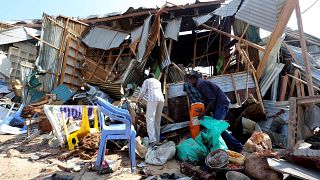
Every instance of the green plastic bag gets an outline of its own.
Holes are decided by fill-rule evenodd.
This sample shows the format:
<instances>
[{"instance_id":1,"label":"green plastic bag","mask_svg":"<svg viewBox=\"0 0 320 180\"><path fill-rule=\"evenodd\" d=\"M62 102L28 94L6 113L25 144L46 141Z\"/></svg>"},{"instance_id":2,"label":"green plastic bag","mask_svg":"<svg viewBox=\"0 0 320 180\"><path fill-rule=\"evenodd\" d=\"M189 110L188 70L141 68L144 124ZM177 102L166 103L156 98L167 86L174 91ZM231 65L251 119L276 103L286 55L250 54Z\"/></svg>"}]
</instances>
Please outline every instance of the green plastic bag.
<instances>
[{"instance_id":1,"label":"green plastic bag","mask_svg":"<svg viewBox=\"0 0 320 180\"><path fill-rule=\"evenodd\" d=\"M199 143L193 139L191 138L190 138L180 143L177 147L177 155L179 160L191 164L195 165L201 163L199 162L204 162L204 160L209 152L208 152L206 148L203 144Z\"/></svg>"},{"instance_id":2,"label":"green plastic bag","mask_svg":"<svg viewBox=\"0 0 320 180\"><path fill-rule=\"evenodd\" d=\"M222 149L227 150L228 148L225 142L221 136L221 133L226 130L229 126L229 123L225 121L219 120L217 120L211 117L207 116L205 116L201 121L200 119L200 124L206 128L206 132L201 131L199 135L196 137L196 141L205 144L209 152L210 152L217 149ZM201 135L201 140L200 138Z\"/></svg>"},{"instance_id":3,"label":"green plastic bag","mask_svg":"<svg viewBox=\"0 0 320 180\"><path fill-rule=\"evenodd\" d=\"M221 136L220 136L223 131L227 129L229 125L226 121L222 121L211 118L212 117L205 116L203 120L200 120L200 124L205 127L205 130L202 130L196 138L194 139L191 138L184 141L177 146L177 153L178 159L184 162L187 162L194 165L201 163L203 163L206 157L209 153L209 152L213 151L217 149L221 149L228 150L227 146Z\"/></svg>"}]
</instances>

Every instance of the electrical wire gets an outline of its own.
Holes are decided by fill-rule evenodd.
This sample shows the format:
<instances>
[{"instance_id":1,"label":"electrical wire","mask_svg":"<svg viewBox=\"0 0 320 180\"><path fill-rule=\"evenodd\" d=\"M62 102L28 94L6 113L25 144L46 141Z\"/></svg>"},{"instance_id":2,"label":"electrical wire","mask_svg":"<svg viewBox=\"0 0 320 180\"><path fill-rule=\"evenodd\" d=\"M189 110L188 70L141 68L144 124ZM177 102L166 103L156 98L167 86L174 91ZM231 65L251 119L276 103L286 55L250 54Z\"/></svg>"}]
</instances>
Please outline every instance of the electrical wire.
<instances>
[{"instance_id":1,"label":"electrical wire","mask_svg":"<svg viewBox=\"0 0 320 180\"><path fill-rule=\"evenodd\" d=\"M313 7L319 0L315 0L315 2L309 6L309 7L305 10L300 14L303 14Z\"/></svg>"}]
</instances>

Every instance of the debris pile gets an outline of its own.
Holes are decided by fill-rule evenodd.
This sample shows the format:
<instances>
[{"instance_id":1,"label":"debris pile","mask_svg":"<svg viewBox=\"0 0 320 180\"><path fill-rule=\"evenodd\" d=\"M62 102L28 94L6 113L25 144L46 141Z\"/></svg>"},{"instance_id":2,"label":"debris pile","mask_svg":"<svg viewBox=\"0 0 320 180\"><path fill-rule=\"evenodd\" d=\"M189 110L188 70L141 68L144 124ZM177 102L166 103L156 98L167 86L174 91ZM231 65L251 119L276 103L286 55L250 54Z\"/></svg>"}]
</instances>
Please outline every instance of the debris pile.
<instances>
[{"instance_id":1,"label":"debris pile","mask_svg":"<svg viewBox=\"0 0 320 180\"><path fill-rule=\"evenodd\" d=\"M194 179L212 179L229 176L247 176L226 171L240 171L254 179L282 179L284 174L304 179L308 179L318 173L320 161L319 110L320 98L320 64L319 60L320 48L320 39L303 32L299 2L295 0L273 1L259 0L233 0L226 4L224 0L178 5L167 2L161 7L156 9L130 8L124 14L110 14L102 17L74 18L62 16L55 17L44 13L42 19L32 23L16 24L0 23L0 134L26 135L25 144L41 134L51 134L45 143L54 149L59 149L64 153L59 156L59 166L75 159L79 158L75 169L87 172L83 162L91 161L92 165L99 175L112 172L104 156L108 157L110 152L129 152L128 165L134 173L137 159L148 164L138 168L145 178L158 177L159 174L146 173L149 165L165 165L176 157L180 162L181 173ZM294 9L296 10L298 30L285 28ZM260 38L260 28L273 33L265 38ZM306 160L312 169L292 170L296 166L301 165L306 166ZM8 157L19 156L14 150L9 150ZM281 169L281 165L291 163L289 170ZM177 174L161 174L176 179ZM135 158L135 151L140 158Z\"/></svg>"}]
</instances>

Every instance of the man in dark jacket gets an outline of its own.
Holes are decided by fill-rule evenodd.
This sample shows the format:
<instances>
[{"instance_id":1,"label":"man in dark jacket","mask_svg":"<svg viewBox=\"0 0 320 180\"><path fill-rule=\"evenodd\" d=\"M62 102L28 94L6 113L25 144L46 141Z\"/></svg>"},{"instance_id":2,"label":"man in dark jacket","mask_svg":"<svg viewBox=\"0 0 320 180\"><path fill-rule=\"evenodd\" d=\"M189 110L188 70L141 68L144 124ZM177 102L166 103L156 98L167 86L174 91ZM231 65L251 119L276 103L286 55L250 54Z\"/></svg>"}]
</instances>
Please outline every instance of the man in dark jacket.
<instances>
[{"instance_id":1,"label":"man in dark jacket","mask_svg":"<svg viewBox=\"0 0 320 180\"><path fill-rule=\"evenodd\" d=\"M215 84L209 81L203 80L201 79L196 75L191 74L189 78L189 82L193 85L192 86L196 87L202 96L206 103L206 111L199 115L200 120L207 112L212 112L212 117L215 119L220 120L224 120L228 112L230 102L228 98L222 90ZM229 133L227 131L223 131L221 135L224 140L229 148L230 149L235 151L240 152L244 149L241 143L237 140Z\"/></svg>"}]
</instances>

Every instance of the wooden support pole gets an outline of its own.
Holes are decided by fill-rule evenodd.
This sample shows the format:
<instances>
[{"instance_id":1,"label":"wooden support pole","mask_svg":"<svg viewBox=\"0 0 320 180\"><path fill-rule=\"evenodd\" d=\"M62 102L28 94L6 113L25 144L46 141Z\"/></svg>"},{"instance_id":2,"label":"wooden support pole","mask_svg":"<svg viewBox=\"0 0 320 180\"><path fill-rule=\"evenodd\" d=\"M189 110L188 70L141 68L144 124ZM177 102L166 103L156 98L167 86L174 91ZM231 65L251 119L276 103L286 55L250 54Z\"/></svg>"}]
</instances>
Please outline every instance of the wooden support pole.
<instances>
[{"instance_id":1,"label":"wooden support pole","mask_svg":"<svg viewBox=\"0 0 320 180\"><path fill-rule=\"evenodd\" d=\"M297 3L297 0L287 0L287 1L282 11L282 13L279 18L275 28L271 35L271 37L268 44L265 52L264 53L262 60L261 60L257 69L257 79L259 80L264 71L266 65L269 59L270 53L272 50L274 46L279 39L283 33L288 22L295 7Z\"/></svg>"},{"instance_id":2,"label":"wooden support pole","mask_svg":"<svg viewBox=\"0 0 320 180\"><path fill-rule=\"evenodd\" d=\"M124 46L120 51L116 59L109 72L106 77L105 82L106 82L109 77L112 73L112 72L114 69L117 63L121 56L121 55L123 52L125 48Z\"/></svg>"},{"instance_id":3,"label":"wooden support pole","mask_svg":"<svg viewBox=\"0 0 320 180\"><path fill-rule=\"evenodd\" d=\"M288 80L289 76L287 75L283 76L282 76L281 80L280 95L279 99L280 101L284 101L285 100L286 90L287 92Z\"/></svg>"},{"instance_id":4,"label":"wooden support pole","mask_svg":"<svg viewBox=\"0 0 320 180\"><path fill-rule=\"evenodd\" d=\"M95 73L100 63L100 62L104 57L106 50L105 50L100 58L97 63L96 68L95 66L94 70L91 75L89 79L90 80L91 80Z\"/></svg>"},{"instance_id":5,"label":"wooden support pole","mask_svg":"<svg viewBox=\"0 0 320 180\"><path fill-rule=\"evenodd\" d=\"M305 81L303 81L303 80L289 74L287 74L287 75L295 80L299 81L304 84L306 85L309 84ZM315 86L313 86L314 89L318 91L320 91L320 88L319 88ZM290 92L290 94L291 94L291 93Z\"/></svg>"},{"instance_id":6,"label":"wooden support pole","mask_svg":"<svg viewBox=\"0 0 320 180\"><path fill-rule=\"evenodd\" d=\"M237 93L236 80L234 78L233 74L231 72L230 77L231 75L231 80L232 82L235 95L236 99L238 105L241 106L241 102L238 92Z\"/></svg>"},{"instance_id":7,"label":"wooden support pole","mask_svg":"<svg viewBox=\"0 0 320 180\"><path fill-rule=\"evenodd\" d=\"M264 52L265 50L265 48L254 43L244 39L242 39L239 37L225 32L217 29L213 27L209 26L205 24L202 24L203 27L209 30L212 30L222 34L223 35L227 36L228 37L233 38L239 41L241 40L241 42L245 43L252 47Z\"/></svg>"},{"instance_id":8,"label":"wooden support pole","mask_svg":"<svg viewBox=\"0 0 320 180\"><path fill-rule=\"evenodd\" d=\"M295 8L297 20L298 28L300 36L300 42L302 53L302 54L304 61L306 75L306 79L308 84L307 84L309 96L314 96L313 82L312 80L310 64L309 61L308 56L307 52L308 53L306 45L306 41L305 40L303 26L302 21L300 8L299 1L298 1Z\"/></svg>"},{"instance_id":9,"label":"wooden support pole","mask_svg":"<svg viewBox=\"0 0 320 180\"><path fill-rule=\"evenodd\" d=\"M69 18L68 16L66 23L64 27L64 30L62 40L60 45L59 54L58 59L59 57L58 61L57 72L56 70L55 79L54 88L56 88L59 82L57 81L59 81L59 77L61 68L62 58L63 48L64 50L63 46L66 40L66 36L68 31L67 32L67 27L69 22Z\"/></svg>"},{"instance_id":10,"label":"wooden support pole","mask_svg":"<svg viewBox=\"0 0 320 180\"><path fill-rule=\"evenodd\" d=\"M194 46L194 51L193 64L192 68L195 68L196 64L196 56L197 48L196 50L197 46L197 32L196 35Z\"/></svg>"},{"instance_id":11,"label":"wooden support pole","mask_svg":"<svg viewBox=\"0 0 320 180\"><path fill-rule=\"evenodd\" d=\"M296 142L296 137L297 119L297 103L296 98L292 97L289 100L290 105L289 114L288 131L288 148L293 148Z\"/></svg>"}]
</instances>

